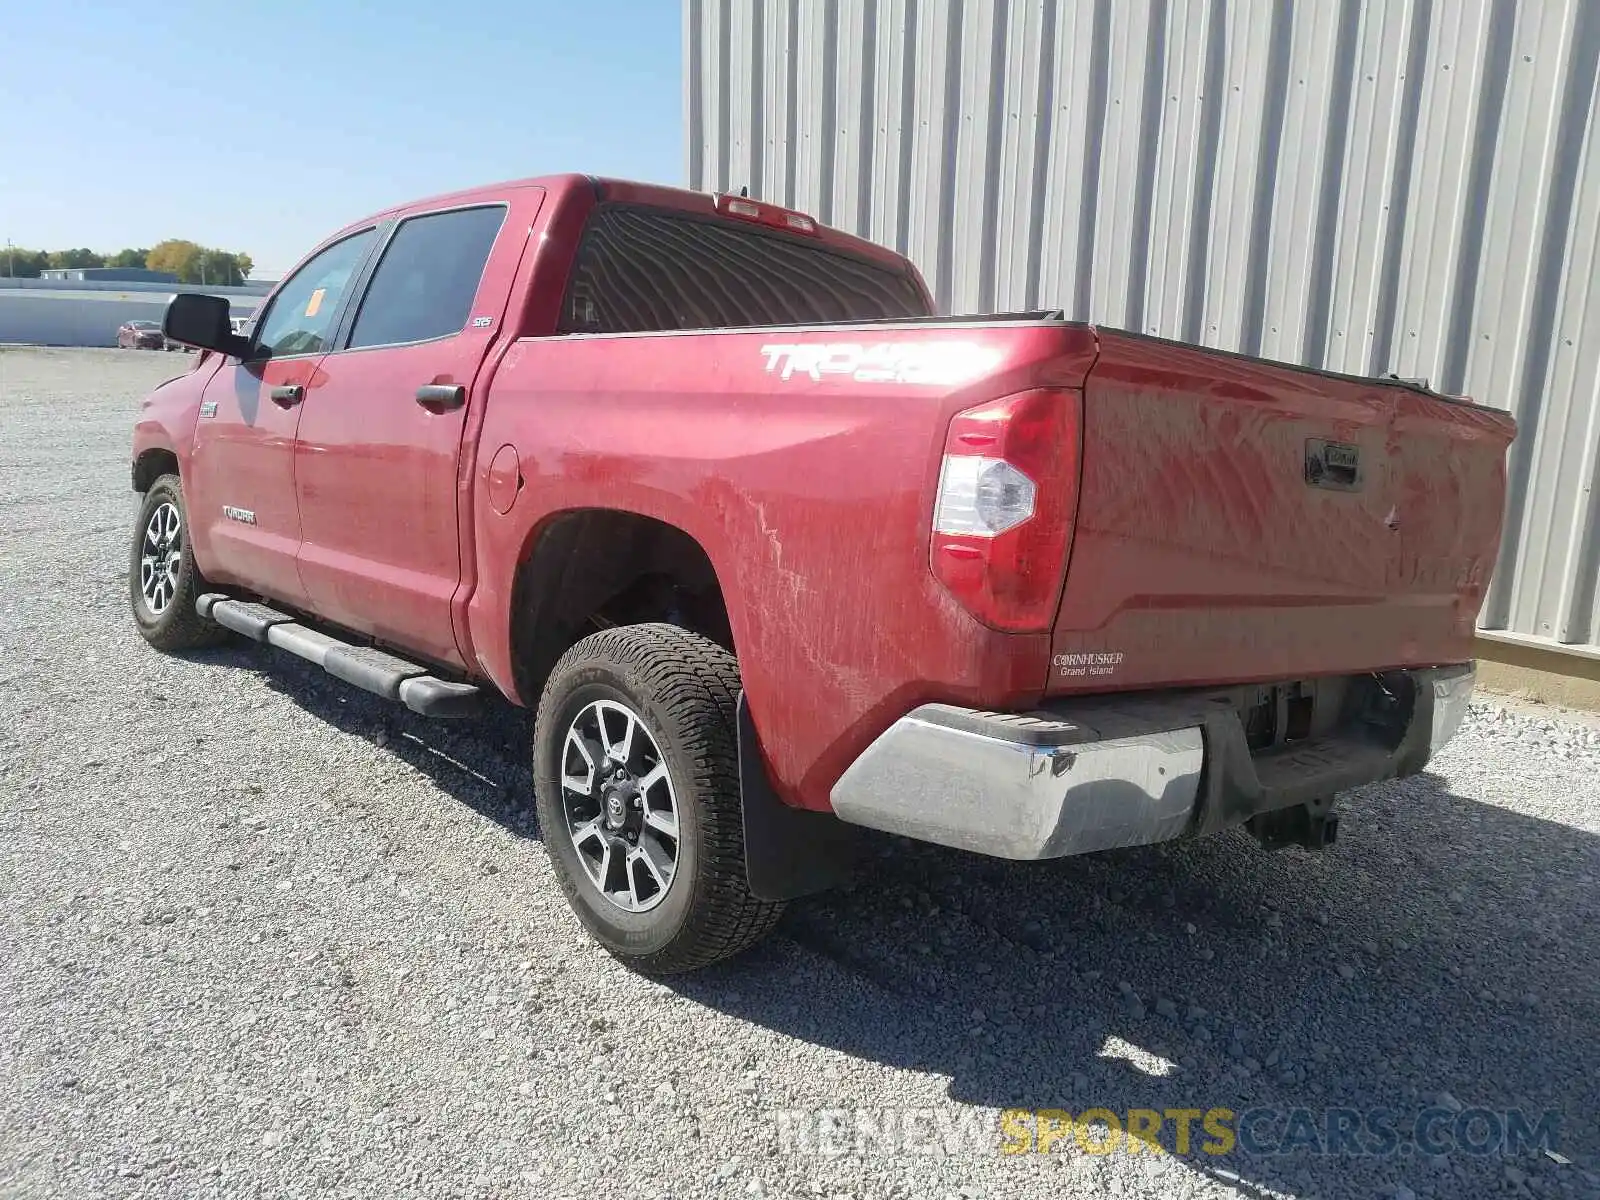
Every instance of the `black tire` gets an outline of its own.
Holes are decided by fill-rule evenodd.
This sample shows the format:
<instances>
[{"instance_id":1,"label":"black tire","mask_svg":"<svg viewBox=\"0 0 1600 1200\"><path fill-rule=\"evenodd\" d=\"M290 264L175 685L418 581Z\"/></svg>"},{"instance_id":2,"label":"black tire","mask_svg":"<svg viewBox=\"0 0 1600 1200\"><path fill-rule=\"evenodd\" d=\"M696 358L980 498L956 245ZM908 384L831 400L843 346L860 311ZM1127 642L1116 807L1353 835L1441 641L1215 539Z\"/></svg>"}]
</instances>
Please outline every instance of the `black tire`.
<instances>
[{"instance_id":1,"label":"black tire","mask_svg":"<svg viewBox=\"0 0 1600 1200\"><path fill-rule=\"evenodd\" d=\"M169 474L158 478L145 494L133 532L130 554L129 582L131 607L139 632L150 645L164 652L180 651L219 644L227 639L227 631L220 626L199 616L194 607L196 598L209 589L194 560L188 536L189 521L178 476ZM174 504L180 520L180 562L177 581L170 599L158 613L144 594L141 577L141 563L147 530L156 511L167 503Z\"/></svg>"},{"instance_id":2,"label":"black tire","mask_svg":"<svg viewBox=\"0 0 1600 1200\"><path fill-rule=\"evenodd\" d=\"M611 954L643 974L664 975L693 970L736 955L766 936L780 916L784 905L760 900L750 893L745 870L736 729L736 707L740 684L735 658L710 640L670 624L640 624L604 630L579 642L558 661L542 692L534 727L536 800L542 838L567 899L586 928ZM643 912L627 911L607 898L579 862L560 781L562 757L569 725L595 700L621 702L639 716L660 750L676 795L680 831L676 872L658 906Z\"/></svg>"}]
</instances>

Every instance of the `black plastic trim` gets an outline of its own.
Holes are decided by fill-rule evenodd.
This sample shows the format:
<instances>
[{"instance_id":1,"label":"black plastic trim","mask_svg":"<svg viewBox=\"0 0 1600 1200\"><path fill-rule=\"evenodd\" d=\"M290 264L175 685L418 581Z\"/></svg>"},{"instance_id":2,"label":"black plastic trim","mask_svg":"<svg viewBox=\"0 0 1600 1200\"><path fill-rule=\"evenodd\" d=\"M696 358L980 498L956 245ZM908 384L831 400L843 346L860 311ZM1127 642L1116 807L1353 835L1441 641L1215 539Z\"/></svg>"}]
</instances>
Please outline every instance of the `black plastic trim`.
<instances>
[{"instance_id":1,"label":"black plastic trim","mask_svg":"<svg viewBox=\"0 0 1600 1200\"><path fill-rule=\"evenodd\" d=\"M399 700L402 682L427 673L424 668L371 647L357 646L340 646L328 650L325 655L323 665L328 674L391 700Z\"/></svg>"},{"instance_id":2,"label":"black plastic trim","mask_svg":"<svg viewBox=\"0 0 1600 1200\"><path fill-rule=\"evenodd\" d=\"M427 668L373 646L349 644L335 636L296 621L293 617L258 603L234 599L218 593L208 593L196 598L196 612L230 629L319 666L329 675L405 706L423 716L435 718L466 718L482 712L484 694L477 685L441 679L430 674Z\"/></svg>"},{"instance_id":3,"label":"black plastic trim","mask_svg":"<svg viewBox=\"0 0 1600 1200\"><path fill-rule=\"evenodd\" d=\"M406 679L399 687L399 698L406 707L423 716L444 719L460 719L480 715L484 707L482 690L474 685L444 680L428 675Z\"/></svg>"},{"instance_id":4,"label":"black plastic trim","mask_svg":"<svg viewBox=\"0 0 1600 1200\"><path fill-rule=\"evenodd\" d=\"M762 900L783 901L825 891L850 881L862 846L859 830L830 813L794 808L784 803L775 792L768 776L745 695L741 690L737 710L738 747L747 880L752 893Z\"/></svg>"},{"instance_id":5,"label":"black plastic trim","mask_svg":"<svg viewBox=\"0 0 1600 1200\"><path fill-rule=\"evenodd\" d=\"M201 597L196 604L197 611L225 627L263 644L267 642L268 632L273 626L292 622L292 617L262 604L230 599L213 600L209 607L209 613L202 612L202 603L210 597Z\"/></svg>"},{"instance_id":6,"label":"black plastic trim","mask_svg":"<svg viewBox=\"0 0 1600 1200\"><path fill-rule=\"evenodd\" d=\"M1264 752L1251 751L1239 711L1224 705L1207 714L1201 726L1205 749L1203 773L1190 833L1202 836L1241 824L1262 814L1303 805L1316 806L1351 788L1416 774L1425 768L1430 754L1433 694L1424 672L1402 671L1383 675L1384 686L1398 686L1405 692L1391 716L1381 721L1348 710L1338 727L1326 734Z\"/></svg>"},{"instance_id":7,"label":"black plastic trim","mask_svg":"<svg viewBox=\"0 0 1600 1200\"><path fill-rule=\"evenodd\" d=\"M283 649L318 666L323 666L326 653L341 644L336 639L298 623L275 625L268 633L268 644L276 648Z\"/></svg>"},{"instance_id":8,"label":"black plastic trim","mask_svg":"<svg viewBox=\"0 0 1600 1200\"><path fill-rule=\"evenodd\" d=\"M431 412L438 413L460 409L465 406L467 399L467 388L463 385L425 385L418 388L415 394L415 399L419 405Z\"/></svg>"}]
</instances>

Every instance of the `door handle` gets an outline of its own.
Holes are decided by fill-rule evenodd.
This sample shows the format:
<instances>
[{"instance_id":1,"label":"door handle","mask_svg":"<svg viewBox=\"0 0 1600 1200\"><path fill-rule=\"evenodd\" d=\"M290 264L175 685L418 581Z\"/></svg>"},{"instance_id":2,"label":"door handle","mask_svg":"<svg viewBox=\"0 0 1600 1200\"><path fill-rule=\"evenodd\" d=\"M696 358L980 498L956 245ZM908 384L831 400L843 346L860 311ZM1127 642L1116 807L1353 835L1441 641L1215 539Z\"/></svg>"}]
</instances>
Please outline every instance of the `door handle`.
<instances>
[{"instance_id":1,"label":"door handle","mask_svg":"<svg viewBox=\"0 0 1600 1200\"><path fill-rule=\"evenodd\" d=\"M298 404L303 400L304 394L303 386L296 384L273 387L269 393L271 401L283 408L290 408Z\"/></svg>"},{"instance_id":2,"label":"door handle","mask_svg":"<svg viewBox=\"0 0 1600 1200\"><path fill-rule=\"evenodd\" d=\"M415 397L418 404L431 412L440 413L461 408L466 404L466 388L462 385L427 385L418 388Z\"/></svg>"}]
</instances>

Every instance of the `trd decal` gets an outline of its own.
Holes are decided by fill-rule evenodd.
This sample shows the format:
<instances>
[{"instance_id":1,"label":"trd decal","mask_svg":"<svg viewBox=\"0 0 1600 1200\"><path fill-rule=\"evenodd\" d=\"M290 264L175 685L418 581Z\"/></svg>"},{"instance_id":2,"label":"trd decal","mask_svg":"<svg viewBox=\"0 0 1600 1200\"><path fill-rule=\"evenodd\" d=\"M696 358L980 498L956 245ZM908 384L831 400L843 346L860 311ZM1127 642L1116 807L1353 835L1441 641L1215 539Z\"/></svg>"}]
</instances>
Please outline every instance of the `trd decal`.
<instances>
[{"instance_id":1,"label":"trd decal","mask_svg":"<svg viewBox=\"0 0 1600 1200\"><path fill-rule=\"evenodd\" d=\"M870 344L827 342L762 345L766 371L786 381L797 375L819 382L826 377L843 377L858 383L891 383L949 385L965 382L990 371L1001 360L999 351L975 343L958 341L915 342Z\"/></svg>"},{"instance_id":2,"label":"trd decal","mask_svg":"<svg viewBox=\"0 0 1600 1200\"><path fill-rule=\"evenodd\" d=\"M210 418L215 416L218 408L218 403L215 401L203 401L198 412L201 418Z\"/></svg>"}]
</instances>

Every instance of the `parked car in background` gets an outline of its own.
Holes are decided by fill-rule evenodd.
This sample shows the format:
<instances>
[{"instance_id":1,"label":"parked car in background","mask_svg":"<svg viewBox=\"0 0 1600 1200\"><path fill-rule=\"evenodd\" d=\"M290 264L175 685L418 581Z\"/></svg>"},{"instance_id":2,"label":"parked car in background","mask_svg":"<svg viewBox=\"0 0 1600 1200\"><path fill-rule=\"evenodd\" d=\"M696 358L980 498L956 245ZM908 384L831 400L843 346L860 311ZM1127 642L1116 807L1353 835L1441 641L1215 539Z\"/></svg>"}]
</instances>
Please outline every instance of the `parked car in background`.
<instances>
[{"instance_id":1,"label":"parked car in background","mask_svg":"<svg viewBox=\"0 0 1600 1200\"><path fill-rule=\"evenodd\" d=\"M164 335L160 323L144 320L134 320L125 322L119 327L117 335L117 347L124 348L161 350L175 347L179 343L169 341Z\"/></svg>"}]
</instances>

